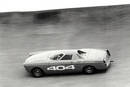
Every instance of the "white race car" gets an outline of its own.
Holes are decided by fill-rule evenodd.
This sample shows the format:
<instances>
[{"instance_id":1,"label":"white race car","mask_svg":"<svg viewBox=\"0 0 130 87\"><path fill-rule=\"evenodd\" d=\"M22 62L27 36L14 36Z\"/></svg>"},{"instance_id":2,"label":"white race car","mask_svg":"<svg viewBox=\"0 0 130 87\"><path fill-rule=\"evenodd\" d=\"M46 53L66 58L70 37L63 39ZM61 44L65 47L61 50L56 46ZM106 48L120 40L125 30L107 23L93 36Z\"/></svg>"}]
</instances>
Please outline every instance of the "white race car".
<instances>
[{"instance_id":1,"label":"white race car","mask_svg":"<svg viewBox=\"0 0 130 87\"><path fill-rule=\"evenodd\" d=\"M45 51L39 52L35 52L30 54L30 57L25 60L24 65L25 69L29 72L35 77L40 77L46 74L59 74L66 73L83 72L89 74L91 74L95 72L97 70L107 70L110 65L111 61L110 55L111 56L110 52L106 49L93 49L87 48L89 49L79 49L61 50Z\"/></svg>"}]
</instances>

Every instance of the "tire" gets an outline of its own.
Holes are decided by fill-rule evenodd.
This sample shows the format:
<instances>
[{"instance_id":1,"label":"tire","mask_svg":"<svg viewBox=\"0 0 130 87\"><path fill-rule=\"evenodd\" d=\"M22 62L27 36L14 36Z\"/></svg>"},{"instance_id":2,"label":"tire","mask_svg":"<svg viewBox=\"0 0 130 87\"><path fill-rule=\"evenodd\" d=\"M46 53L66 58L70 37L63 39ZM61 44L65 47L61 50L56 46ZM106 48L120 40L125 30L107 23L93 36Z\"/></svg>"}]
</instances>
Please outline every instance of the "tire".
<instances>
[{"instance_id":1,"label":"tire","mask_svg":"<svg viewBox=\"0 0 130 87\"><path fill-rule=\"evenodd\" d=\"M84 66L83 72L86 74L91 74L95 73L95 69L96 70L94 66L86 66L85 68Z\"/></svg>"},{"instance_id":2,"label":"tire","mask_svg":"<svg viewBox=\"0 0 130 87\"><path fill-rule=\"evenodd\" d=\"M32 74L33 76L39 78L37 77L42 77L43 75L43 70L39 68L36 68L32 69Z\"/></svg>"}]
</instances>

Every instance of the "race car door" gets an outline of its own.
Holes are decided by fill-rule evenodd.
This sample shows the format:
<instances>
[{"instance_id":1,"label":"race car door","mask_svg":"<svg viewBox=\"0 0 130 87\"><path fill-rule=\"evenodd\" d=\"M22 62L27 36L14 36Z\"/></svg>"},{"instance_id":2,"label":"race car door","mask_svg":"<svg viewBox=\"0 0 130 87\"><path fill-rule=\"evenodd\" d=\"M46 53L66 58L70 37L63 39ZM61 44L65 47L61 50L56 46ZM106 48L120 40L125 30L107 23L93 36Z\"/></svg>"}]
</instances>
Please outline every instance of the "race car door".
<instances>
[{"instance_id":1,"label":"race car door","mask_svg":"<svg viewBox=\"0 0 130 87\"><path fill-rule=\"evenodd\" d=\"M84 59L80 56L76 54L73 54L71 62L71 66L72 65L76 68L72 71L77 72L82 72L84 65Z\"/></svg>"},{"instance_id":2,"label":"race car door","mask_svg":"<svg viewBox=\"0 0 130 87\"><path fill-rule=\"evenodd\" d=\"M47 69L49 73L54 73L52 74L59 73L69 73L74 71L75 67L72 63L72 54L61 54L63 53L59 54L52 59L54 60L52 64L51 62L51 65L48 66Z\"/></svg>"}]
</instances>

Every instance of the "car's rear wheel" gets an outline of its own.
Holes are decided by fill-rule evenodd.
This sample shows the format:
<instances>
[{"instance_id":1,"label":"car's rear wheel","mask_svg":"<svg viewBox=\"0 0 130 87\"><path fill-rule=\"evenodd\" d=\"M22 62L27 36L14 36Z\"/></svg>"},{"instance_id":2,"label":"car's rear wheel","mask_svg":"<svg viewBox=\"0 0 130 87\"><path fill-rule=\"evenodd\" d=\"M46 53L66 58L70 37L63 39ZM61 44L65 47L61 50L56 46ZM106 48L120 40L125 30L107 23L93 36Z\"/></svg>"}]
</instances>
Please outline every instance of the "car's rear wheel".
<instances>
[{"instance_id":1,"label":"car's rear wheel","mask_svg":"<svg viewBox=\"0 0 130 87\"><path fill-rule=\"evenodd\" d=\"M84 66L83 72L86 74L91 74L95 73L95 69L96 70L94 66L86 66L85 68Z\"/></svg>"},{"instance_id":2,"label":"car's rear wheel","mask_svg":"<svg viewBox=\"0 0 130 87\"><path fill-rule=\"evenodd\" d=\"M32 75L35 77L42 77L43 75L43 70L39 68L36 68L32 69Z\"/></svg>"}]
</instances>

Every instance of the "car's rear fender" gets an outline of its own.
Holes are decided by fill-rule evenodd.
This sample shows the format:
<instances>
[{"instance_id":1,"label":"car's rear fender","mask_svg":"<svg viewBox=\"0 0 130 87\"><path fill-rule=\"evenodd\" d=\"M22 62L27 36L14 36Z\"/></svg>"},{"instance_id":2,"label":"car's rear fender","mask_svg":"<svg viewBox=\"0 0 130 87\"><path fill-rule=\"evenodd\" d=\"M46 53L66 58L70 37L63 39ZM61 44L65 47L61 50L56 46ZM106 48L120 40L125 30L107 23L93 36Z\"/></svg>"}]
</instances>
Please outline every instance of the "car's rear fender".
<instances>
[{"instance_id":1,"label":"car's rear fender","mask_svg":"<svg viewBox=\"0 0 130 87\"><path fill-rule=\"evenodd\" d=\"M103 61L94 61L92 62L88 62L84 63L84 67L83 68L87 66L92 66L96 68L94 69L100 70L108 68L107 67Z\"/></svg>"}]
</instances>

